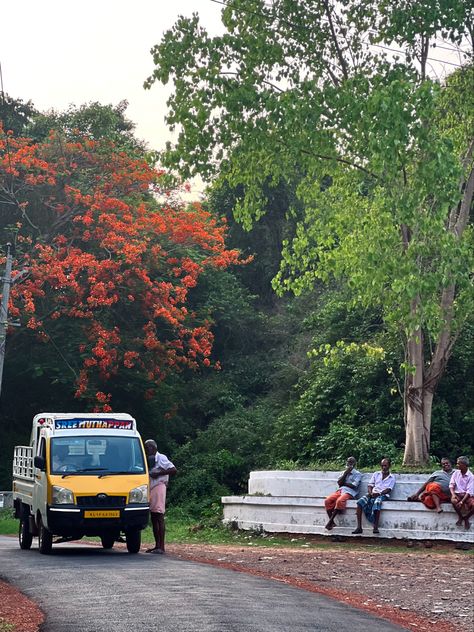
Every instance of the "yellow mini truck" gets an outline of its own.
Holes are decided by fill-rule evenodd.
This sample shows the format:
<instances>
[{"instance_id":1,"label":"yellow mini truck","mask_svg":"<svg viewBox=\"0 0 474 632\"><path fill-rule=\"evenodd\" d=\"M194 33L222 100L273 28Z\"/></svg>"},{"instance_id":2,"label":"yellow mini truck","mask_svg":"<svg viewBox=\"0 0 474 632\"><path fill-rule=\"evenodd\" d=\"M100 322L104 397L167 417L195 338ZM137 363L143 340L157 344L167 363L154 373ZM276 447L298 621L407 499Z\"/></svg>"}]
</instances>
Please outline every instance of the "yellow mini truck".
<instances>
[{"instance_id":1,"label":"yellow mini truck","mask_svg":"<svg viewBox=\"0 0 474 632\"><path fill-rule=\"evenodd\" d=\"M49 554L54 543L77 540L85 536L99 536L104 549L110 549L123 534L129 553L136 553L140 550L141 532L148 522L149 510L148 468L142 441L134 418L124 413L42 413L34 416L30 445L15 447L13 466L13 493L15 517L19 519L19 543L22 550L31 548L33 537L37 536L40 553Z\"/></svg>"}]
</instances>

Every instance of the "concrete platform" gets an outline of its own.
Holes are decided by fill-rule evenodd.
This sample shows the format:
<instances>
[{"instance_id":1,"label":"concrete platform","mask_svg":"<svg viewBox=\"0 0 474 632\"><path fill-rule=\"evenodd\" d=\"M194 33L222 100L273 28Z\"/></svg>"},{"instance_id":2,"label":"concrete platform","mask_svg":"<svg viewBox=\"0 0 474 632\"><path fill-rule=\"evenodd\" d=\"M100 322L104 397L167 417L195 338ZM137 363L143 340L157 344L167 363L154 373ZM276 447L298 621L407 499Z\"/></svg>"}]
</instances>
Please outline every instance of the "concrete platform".
<instances>
[{"instance_id":1,"label":"concrete platform","mask_svg":"<svg viewBox=\"0 0 474 632\"><path fill-rule=\"evenodd\" d=\"M222 497L225 523L234 523L241 529L271 532L302 533L326 535L340 535L354 537L351 532L356 526L355 510L356 500L348 501L346 512L336 518L337 526L330 532L324 528L328 518L324 507L324 498L337 489L337 482L340 472L307 471L257 471L250 474L248 495ZM429 475L395 474L397 480L391 500L384 503L379 526L381 538L440 540L474 543L474 523L469 531L456 525L457 515L449 503L443 504L444 511L440 514L429 510L420 502L407 502L406 497L417 491ZM363 474L359 496L366 493L371 474ZM374 537L371 524L363 517L363 536Z\"/></svg>"}]
</instances>

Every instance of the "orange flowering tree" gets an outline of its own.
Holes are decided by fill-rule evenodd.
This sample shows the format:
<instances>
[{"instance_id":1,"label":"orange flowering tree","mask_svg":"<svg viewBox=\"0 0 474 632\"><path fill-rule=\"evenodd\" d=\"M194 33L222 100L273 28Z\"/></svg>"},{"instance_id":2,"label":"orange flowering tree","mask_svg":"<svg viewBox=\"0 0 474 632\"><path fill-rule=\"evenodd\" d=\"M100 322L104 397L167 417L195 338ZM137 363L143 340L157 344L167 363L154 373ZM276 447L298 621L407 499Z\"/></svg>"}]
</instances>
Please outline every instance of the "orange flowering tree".
<instances>
[{"instance_id":1,"label":"orange flowering tree","mask_svg":"<svg viewBox=\"0 0 474 632\"><path fill-rule=\"evenodd\" d=\"M90 400L97 410L111 410L111 395L107 386L121 372L139 373L150 385L144 396L152 397L154 388L171 372L210 365L213 339L210 321L190 308L189 293L207 268L224 268L239 262L239 253L225 247L225 224L196 204L186 206L180 203L176 191L167 191L163 184L163 174L150 167L144 159L133 158L106 141L93 141L87 138L70 141L53 132L46 141L36 143L0 130L0 226L3 242L10 241L15 245L15 274L25 271L21 282L12 286L9 316L20 320L23 327L10 333L7 347L14 347L16 337L32 334L46 345L53 344L74 375L76 397Z\"/></svg>"}]
</instances>

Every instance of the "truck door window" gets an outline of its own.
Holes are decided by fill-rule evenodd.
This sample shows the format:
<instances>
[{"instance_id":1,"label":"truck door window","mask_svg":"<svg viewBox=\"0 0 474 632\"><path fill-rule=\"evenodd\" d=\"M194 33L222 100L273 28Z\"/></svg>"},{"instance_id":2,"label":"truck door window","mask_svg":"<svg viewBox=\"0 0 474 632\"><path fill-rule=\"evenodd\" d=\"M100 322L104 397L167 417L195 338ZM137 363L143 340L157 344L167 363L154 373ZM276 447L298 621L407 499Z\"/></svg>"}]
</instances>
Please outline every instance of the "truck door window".
<instances>
[{"instance_id":1,"label":"truck door window","mask_svg":"<svg viewBox=\"0 0 474 632\"><path fill-rule=\"evenodd\" d=\"M51 442L51 472L56 473L75 472L82 467L81 461L84 450L83 441L79 443L76 439L68 438L53 438Z\"/></svg>"},{"instance_id":2,"label":"truck door window","mask_svg":"<svg viewBox=\"0 0 474 632\"><path fill-rule=\"evenodd\" d=\"M46 442L44 437L42 437L39 442L37 455L40 456L44 458L46 458Z\"/></svg>"}]
</instances>

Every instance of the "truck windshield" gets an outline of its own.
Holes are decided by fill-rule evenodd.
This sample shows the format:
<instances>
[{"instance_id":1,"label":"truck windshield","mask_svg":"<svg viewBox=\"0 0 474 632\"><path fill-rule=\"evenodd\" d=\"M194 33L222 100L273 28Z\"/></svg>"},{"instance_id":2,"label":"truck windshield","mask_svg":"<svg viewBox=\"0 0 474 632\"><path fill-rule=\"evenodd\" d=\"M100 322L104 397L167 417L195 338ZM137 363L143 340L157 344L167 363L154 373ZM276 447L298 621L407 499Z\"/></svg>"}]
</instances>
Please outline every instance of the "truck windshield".
<instances>
[{"instance_id":1,"label":"truck windshield","mask_svg":"<svg viewBox=\"0 0 474 632\"><path fill-rule=\"evenodd\" d=\"M140 441L137 437L91 436L84 436L54 437L51 441L51 454L50 473L55 474L93 474L97 471L100 475L106 473L113 474L142 474L146 472L143 453Z\"/></svg>"}]
</instances>

